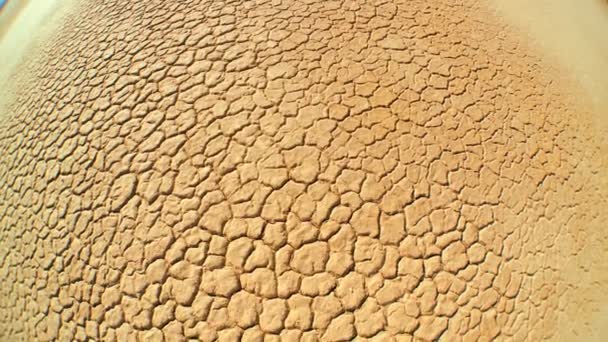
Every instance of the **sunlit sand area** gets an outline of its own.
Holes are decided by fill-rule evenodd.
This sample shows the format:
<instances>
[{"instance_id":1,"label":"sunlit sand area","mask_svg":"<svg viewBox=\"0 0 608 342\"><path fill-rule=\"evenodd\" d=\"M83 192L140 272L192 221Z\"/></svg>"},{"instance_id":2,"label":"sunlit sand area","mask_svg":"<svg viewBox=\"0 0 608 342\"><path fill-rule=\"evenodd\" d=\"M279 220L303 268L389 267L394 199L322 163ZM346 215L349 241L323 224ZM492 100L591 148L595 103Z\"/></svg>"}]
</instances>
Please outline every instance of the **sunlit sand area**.
<instances>
[{"instance_id":1,"label":"sunlit sand area","mask_svg":"<svg viewBox=\"0 0 608 342\"><path fill-rule=\"evenodd\" d=\"M531 45L542 50L548 60L559 63L562 70L577 81L583 93L594 109L596 121L604 130L608 127L608 3L604 0L584 0L580 1L558 0L545 0L533 1L517 0L509 1L491 0L492 5L513 24L531 39Z\"/></svg>"},{"instance_id":2,"label":"sunlit sand area","mask_svg":"<svg viewBox=\"0 0 608 342\"><path fill-rule=\"evenodd\" d=\"M71 0L61 1L57 0L0 0L0 88L7 90L11 88L10 76L16 72L18 66L30 57L26 53L28 47L33 54L37 47L41 45L45 38L53 38L48 36L60 23L59 21L67 8L75 2ZM6 98L0 97L0 107Z\"/></svg>"},{"instance_id":3,"label":"sunlit sand area","mask_svg":"<svg viewBox=\"0 0 608 342\"><path fill-rule=\"evenodd\" d=\"M483 0L264 0L219 2L206 0L160 1L132 0L7 0L0 13L0 341L608 341L608 143L608 4L598 0Z\"/></svg>"}]
</instances>

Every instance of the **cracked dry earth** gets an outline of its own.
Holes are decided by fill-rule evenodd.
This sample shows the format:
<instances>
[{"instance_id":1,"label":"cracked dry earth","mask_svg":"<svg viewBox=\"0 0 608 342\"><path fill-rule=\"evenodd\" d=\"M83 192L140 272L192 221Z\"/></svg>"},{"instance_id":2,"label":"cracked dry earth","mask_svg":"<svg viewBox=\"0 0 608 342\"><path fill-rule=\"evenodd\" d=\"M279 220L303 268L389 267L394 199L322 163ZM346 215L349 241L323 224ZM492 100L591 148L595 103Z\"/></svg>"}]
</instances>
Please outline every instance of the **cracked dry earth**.
<instances>
[{"instance_id":1,"label":"cracked dry earth","mask_svg":"<svg viewBox=\"0 0 608 342\"><path fill-rule=\"evenodd\" d=\"M79 3L15 84L0 131L0 341L100 340L109 341L411 341L557 340L588 335L605 301L602 292L607 282L605 157L582 108L566 91L559 71L542 63L534 51L476 1L163 1L93 1Z\"/></svg>"}]
</instances>

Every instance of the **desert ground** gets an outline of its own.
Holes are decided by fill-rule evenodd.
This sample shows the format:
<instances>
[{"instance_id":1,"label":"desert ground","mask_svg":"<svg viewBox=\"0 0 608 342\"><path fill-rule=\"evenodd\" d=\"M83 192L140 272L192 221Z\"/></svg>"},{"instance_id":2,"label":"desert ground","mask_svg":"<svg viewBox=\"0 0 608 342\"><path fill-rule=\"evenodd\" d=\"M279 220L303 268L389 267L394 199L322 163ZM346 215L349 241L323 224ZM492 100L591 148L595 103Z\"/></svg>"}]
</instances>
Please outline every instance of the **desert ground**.
<instances>
[{"instance_id":1,"label":"desert ground","mask_svg":"<svg viewBox=\"0 0 608 342\"><path fill-rule=\"evenodd\" d=\"M0 287L0 341L602 341L608 339L608 245L607 54L608 8L598 0L513 2L461 0L333 1L298 0L212 1L75 0L50 2L31 0L17 10L0 13Z\"/></svg>"}]
</instances>

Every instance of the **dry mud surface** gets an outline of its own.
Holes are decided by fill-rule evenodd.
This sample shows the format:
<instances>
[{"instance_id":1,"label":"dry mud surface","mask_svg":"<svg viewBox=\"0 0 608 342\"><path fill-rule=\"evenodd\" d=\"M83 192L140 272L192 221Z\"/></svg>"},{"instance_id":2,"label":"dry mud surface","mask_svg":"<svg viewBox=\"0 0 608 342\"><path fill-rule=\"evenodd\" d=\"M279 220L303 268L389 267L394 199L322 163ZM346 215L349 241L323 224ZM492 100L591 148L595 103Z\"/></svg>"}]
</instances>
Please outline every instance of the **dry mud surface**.
<instances>
[{"instance_id":1,"label":"dry mud surface","mask_svg":"<svg viewBox=\"0 0 608 342\"><path fill-rule=\"evenodd\" d=\"M569 92L570 83L478 1L185 1L91 0L75 5L58 30L15 76L0 125L0 340L209 341L489 341L583 340L597 335L598 321L605 314L607 271L606 155L602 152L587 108Z\"/></svg>"}]
</instances>

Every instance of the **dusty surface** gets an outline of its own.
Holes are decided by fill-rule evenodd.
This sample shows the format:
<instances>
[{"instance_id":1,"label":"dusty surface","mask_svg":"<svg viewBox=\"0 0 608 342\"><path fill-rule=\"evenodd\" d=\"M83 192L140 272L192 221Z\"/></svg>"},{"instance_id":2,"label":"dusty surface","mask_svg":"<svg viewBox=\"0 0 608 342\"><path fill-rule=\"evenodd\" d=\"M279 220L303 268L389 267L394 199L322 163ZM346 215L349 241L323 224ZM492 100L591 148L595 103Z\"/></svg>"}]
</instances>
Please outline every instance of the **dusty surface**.
<instances>
[{"instance_id":1,"label":"dusty surface","mask_svg":"<svg viewBox=\"0 0 608 342\"><path fill-rule=\"evenodd\" d=\"M0 1L0 39L2 39L5 34L11 26L16 27L12 25L15 19L26 3L26 1L9 1L11 2Z\"/></svg>"},{"instance_id":2,"label":"dusty surface","mask_svg":"<svg viewBox=\"0 0 608 342\"><path fill-rule=\"evenodd\" d=\"M7 101L15 97L11 94L6 94L20 88L15 86L15 78L30 79L29 72L41 64L46 63L40 49L44 48L44 42L52 40L58 26L62 25L65 14L73 7L75 0L12 0L7 2L0 15L0 87L3 93L0 97L0 108ZM10 114L5 111L0 111L0 119L6 114ZM30 68L23 65L28 63L32 66Z\"/></svg>"},{"instance_id":3,"label":"dusty surface","mask_svg":"<svg viewBox=\"0 0 608 342\"><path fill-rule=\"evenodd\" d=\"M400 1L371 4L367 1L235 1L227 4L208 1L159 2L133 1L91 1L70 16L39 57L46 63L30 63L31 73L17 79L0 132L0 340L176 340L265 341L434 340L457 341L582 339L595 333L594 313L605 311L607 194L605 156L601 154L587 114L569 94L557 71L542 63L521 38L510 31L476 1Z\"/></svg>"},{"instance_id":4,"label":"dusty surface","mask_svg":"<svg viewBox=\"0 0 608 342\"><path fill-rule=\"evenodd\" d=\"M515 0L507 1L489 0L493 7L532 41L533 45L539 48L552 63L561 65L562 71L576 82L584 101L591 105L594 115L594 122L597 127L603 130L603 135L608 135L608 34L608 3L604 0L583 0L579 1L559 0L539 0L535 1Z\"/></svg>"}]
</instances>

